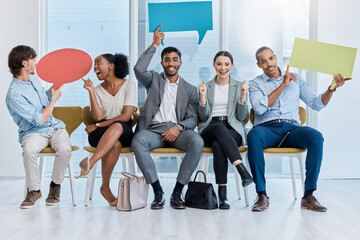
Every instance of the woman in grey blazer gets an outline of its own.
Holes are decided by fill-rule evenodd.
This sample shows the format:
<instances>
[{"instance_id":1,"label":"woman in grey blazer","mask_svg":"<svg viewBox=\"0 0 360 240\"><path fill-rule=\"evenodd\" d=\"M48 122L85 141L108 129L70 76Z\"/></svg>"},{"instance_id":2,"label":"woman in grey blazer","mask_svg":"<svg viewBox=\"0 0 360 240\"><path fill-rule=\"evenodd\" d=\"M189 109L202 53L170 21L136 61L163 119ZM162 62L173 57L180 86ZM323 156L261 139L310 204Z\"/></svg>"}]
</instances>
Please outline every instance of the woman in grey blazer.
<instances>
[{"instance_id":1,"label":"woman in grey blazer","mask_svg":"<svg viewBox=\"0 0 360 240\"><path fill-rule=\"evenodd\" d=\"M198 109L198 113L200 121L198 126L199 132L203 139L206 147L211 147L213 152L213 162L216 181L218 185L219 209L230 209L226 194L226 190L228 165L227 158L236 167L242 179L242 184L244 187L252 183L253 179L243 164L238 147L246 143L245 137L244 120L248 113L247 96L248 86L245 82L240 82L235 80L230 77L230 73L234 65L232 55L226 51L219 51L214 58L213 65L217 74L212 80L199 86L200 102Z\"/></svg>"}]
</instances>

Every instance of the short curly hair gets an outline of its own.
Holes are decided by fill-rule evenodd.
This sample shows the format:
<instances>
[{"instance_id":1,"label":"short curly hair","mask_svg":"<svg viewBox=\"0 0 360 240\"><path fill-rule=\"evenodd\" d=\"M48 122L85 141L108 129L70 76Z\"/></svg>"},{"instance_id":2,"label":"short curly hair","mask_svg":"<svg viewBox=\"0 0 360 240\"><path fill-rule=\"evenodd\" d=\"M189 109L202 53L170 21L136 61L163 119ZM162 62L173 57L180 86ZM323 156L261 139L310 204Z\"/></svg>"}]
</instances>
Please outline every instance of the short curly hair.
<instances>
[{"instance_id":1,"label":"short curly hair","mask_svg":"<svg viewBox=\"0 0 360 240\"><path fill-rule=\"evenodd\" d=\"M111 63L113 63L115 67L115 76L122 79L126 77L129 73L129 64L126 56L123 54L118 53L114 55L112 54L106 53L108 54L102 54L101 56Z\"/></svg>"},{"instance_id":2,"label":"short curly hair","mask_svg":"<svg viewBox=\"0 0 360 240\"><path fill-rule=\"evenodd\" d=\"M10 71L13 75L15 77L19 75L22 68L24 67L22 63L25 60L36 58L37 54L35 50L32 48L28 46L23 45L19 45L19 46L14 47L9 54L8 59L8 64Z\"/></svg>"}]
</instances>

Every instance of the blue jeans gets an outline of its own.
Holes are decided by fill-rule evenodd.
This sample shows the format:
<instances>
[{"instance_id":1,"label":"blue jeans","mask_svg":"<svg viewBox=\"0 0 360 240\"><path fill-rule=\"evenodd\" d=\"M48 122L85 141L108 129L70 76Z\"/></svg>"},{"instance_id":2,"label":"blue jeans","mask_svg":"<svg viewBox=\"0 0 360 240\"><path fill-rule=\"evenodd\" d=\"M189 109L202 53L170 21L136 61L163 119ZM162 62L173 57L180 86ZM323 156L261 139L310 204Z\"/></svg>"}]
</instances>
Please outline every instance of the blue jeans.
<instances>
[{"instance_id":1,"label":"blue jeans","mask_svg":"<svg viewBox=\"0 0 360 240\"><path fill-rule=\"evenodd\" d=\"M304 126L303 127L293 124L285 122L279 123L271 123L263 124L253 127L247 136L248 144L248 157L251 170L256 186L256 191L259 192L266 191L265 170L265 163L263 151L266 148L277 147L288 131L290 133L280 147L293 147L307 149L307 153L305 165L306 172L305 191L310 190L315 190L317 187L317 182L320 170L323 152L323 142L324 140L322 134L318 131L312 128Z\"/></svg>"}]
</instances>

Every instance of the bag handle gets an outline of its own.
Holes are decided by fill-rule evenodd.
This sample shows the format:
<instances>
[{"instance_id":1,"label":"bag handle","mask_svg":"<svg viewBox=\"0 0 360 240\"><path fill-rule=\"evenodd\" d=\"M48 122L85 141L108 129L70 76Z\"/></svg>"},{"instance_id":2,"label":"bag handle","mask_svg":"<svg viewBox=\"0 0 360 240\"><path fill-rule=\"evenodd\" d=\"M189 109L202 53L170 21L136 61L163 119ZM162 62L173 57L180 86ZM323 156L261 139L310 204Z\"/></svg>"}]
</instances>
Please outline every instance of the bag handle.
<instances>
[{"instance_id":1,"label":"bag handle","mask_svg":"<svg viewBox=\"0 0 360 240\"><path fill-rule=\"evenodd\" d=\"M206 176L205 172L201 170L199 170L196 174L194 178L194 182L195 181L199 172L202 173L204 177L205 183L207 183Z\"/></svg>"},{"instance_id":2,"label":"bag handle","mask_svg":"<svg viewBox=\"0 0 360 240\"><path fill-rule=\"evenodd\" d=\"M123 171L122 170L121 174L126 177L130 179L134 178L139 179L140 179L142 178L138 176L129 172Z\"/></svg>"}]
</instances>

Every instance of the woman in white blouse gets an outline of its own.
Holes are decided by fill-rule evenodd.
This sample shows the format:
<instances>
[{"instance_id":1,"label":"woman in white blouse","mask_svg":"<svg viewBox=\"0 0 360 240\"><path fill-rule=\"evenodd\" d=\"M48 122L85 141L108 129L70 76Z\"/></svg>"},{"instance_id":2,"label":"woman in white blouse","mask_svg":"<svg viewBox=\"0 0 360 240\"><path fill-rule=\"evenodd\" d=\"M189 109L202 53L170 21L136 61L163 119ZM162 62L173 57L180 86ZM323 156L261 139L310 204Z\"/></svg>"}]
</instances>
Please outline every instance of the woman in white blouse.
<instances>
[{"instance_id":1,"label":"woman in white blouse","mask_svg":"<svg viewBox=\"0 0 360 240\"><path fill-rule=\"evenodd\" d=\"M247 97L248 85L244 82L237 81L229 76L234 65L232 55L226 51L219 51L214 58L213 65L217 74L212 80L199 86L200 102L198 109L199 119L200 121L198 125L199 132L203 139L206 147L211 147L213 152L213 162L216 181L218 185L219 209L230 209L227 197L226 187L227 181L228 163L227 158L236 167L242 179L242 184L244 187L252 183L253 179L243 164L238 147L246 143L244 121L248 113Z\"/></svg>"},{"instance_id":2,"label":"woman in white blouse","mask_svg":"<svg viewBox=\"0 0 360 240\"><path fill-rule=\"evenodd\" d=\"M126 56L122 54L104 54L95 58L94 65L94 70L99 80L103 82L95 87L90 79L84 81L84 88L89 91L91 108L91 115L97 124L88 125L85 130L88 134L88 139L91 146L97 148L90 159L86 158L80 162L81 174L80 176L87 175L92 167L98 160L102 159L102 185L100 188L100 193L108 202L112 206L116 206L116 198L112 193L109 184L112 172L118 160L122 147L130 147L134 134L132 130L131 116L137 107L136 88L135 83L124 79L129 74L129 67Z\"/></svg>"}]
</instances>

